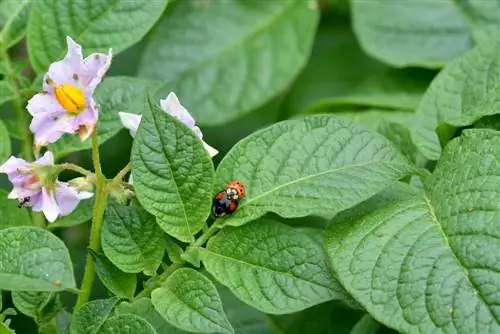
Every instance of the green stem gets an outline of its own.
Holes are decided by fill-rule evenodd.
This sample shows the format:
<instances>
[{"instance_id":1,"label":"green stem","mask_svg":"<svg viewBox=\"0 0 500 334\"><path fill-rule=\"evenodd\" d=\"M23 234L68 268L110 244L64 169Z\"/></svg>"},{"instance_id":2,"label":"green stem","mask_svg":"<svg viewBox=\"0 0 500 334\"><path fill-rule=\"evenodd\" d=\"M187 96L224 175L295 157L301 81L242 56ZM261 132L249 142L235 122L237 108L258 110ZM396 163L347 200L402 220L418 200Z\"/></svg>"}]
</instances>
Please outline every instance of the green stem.
<instances>
[{"instance_id":1,"label":"green stem","mask_svg":"<svg viewBox=\"0 0 500 334\"><path fill-rule=\"evenodd\" d=\"M129 171L131 171L131 167L132 168L130 161L114 178L113 181L117 182L121 182L122 180Z\"/></svg>"},{"instance_id":2,"label":"green stem","mask_svg":"<svg viewBox=\"0 0 500 334\"><path fill-rule=\"evenodd\" d=\"M208 241L208 239L220 229L220 227L215 223L207 229L193 244L192 246L195 247L200 247Z\"/></svg>"},{"instance_id":3,"label":"green stem","mask_svg":"<svg viewBox=\"0 0 500 334\"><path fill-rule=\"evenodd\" d=\"M74 171L85 176L93 176L94 174L87 170L77 165L70 163L61 163L63 164L58 164L57 166L64 170L65 169Z\"/></svg>"},{"instance_id":4,"label":"green stem","mask_svg":"<svg viewBox=\"0 0 500 334\"><path fill-rule=\"evenodd\" d=\"M176 270L182 267L184 267L183 266L185 262L178 262L180 263L175 263L170 266L155 280L146 286L143 291L142 291L134 298L137 299L144 297L149 297L152 291L161 286L162 283Z\"/></svg>"},{"instance_id":5,"label":"green stem","mask_svg":"<svg viewBox=\"0 0 500 334\"><path fill-rule=\"evenodd\" d=\"M106 186L100 163L98 140L96 131L94 131L92 135L92 157L96 178L96 199L94 203L93 213L90 237L89 248L95 251L98 251L100 247L100 239L101 227L108 194L108 190ZM81 286L81 291L75 306L75 310L77 310L87 302L90 296L95 275L95 265L90 253L88 253L85 266L84 275Z\"/></svg>"}]
</instances>

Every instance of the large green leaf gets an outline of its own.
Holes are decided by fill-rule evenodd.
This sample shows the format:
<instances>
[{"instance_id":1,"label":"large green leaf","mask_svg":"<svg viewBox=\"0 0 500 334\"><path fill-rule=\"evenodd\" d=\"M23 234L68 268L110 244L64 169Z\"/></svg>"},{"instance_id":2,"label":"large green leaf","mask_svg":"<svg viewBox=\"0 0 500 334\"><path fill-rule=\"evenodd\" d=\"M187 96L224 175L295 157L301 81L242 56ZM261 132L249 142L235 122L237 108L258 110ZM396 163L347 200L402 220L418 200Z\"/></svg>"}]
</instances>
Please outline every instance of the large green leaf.
<instances>
[{"instance_id":1,"label":"large green leaf","mask_svg":"<svg viewBox=\"0 0 500 334\"><path fill-rule=\"evenodd\" d=\"M65 289L75 289L76 287L73 271L73 267L68 250L62 241L48 231L34 227L21 226L19 227L12 227L0 230L0 286L3 290L22 291L57 291Z\"/></svg>"},{"instance_id":2,"label":"large green leaf","mask_svg":"<svg viewBox=\"0 0 500 334\"><path fill-rule=\"evenodd\" d=\"M131 314L123 314L121 315L113 316L107 320L97 334L157 334L154 328L144 319L138 316Z\"/></svg>"},{"instance_id":3,"label":"large green leaf","mask_svg":"<svg viewBox=\"0 0 500 334\"><path fill-rule=\"evenodd\" d=\"M151 34L140 63L139 75L164 81L167 85L160 91L164 98L169 91L175 91L185 105L194 115L197 121L203 124L212 125L227 123L257 108L286 88L306 62L309 55L318 19L318 9L315 1L292 0L272 1L229 1L207 0L202 2L188 1L178 1Z\"/></svg>"},{"instance_id":4,"label":"large green leaf","mask_svg":"<svg viewBox=\"0 0 500 334\"><path fill-rule=\"evenodd\" d=\"M123 302L117 306L116 311L117 314L134 314L148 321L154 328L158 334L166 333L171 334L184 334L189 333L176 328L169 324L154 308L149 298L140 298L135 300L131 303L127 302Z\"/></svg>"},{"instance_id":5,"label":"large green leaf","mask_svg":"<svg viewBox=\"0 0 500 334\"><path fill-rule=\"evenodd\" d=\"M484 116L500 112L500 100L498 96L500 89L500 39L499 42L491 41L485 42L451 63L444 68L433 81L422 99L417 111L417 118L412 129L412 138L416 145L427 158L437 160L441 152L441 148L436 129L439 125L446 123L456 126L464 126L469 125Z\"/></svg>"},{"instance_id":6,"label":"large green leaf","mask_svg":"<svg viewBox=\"0 0 500 334\"><path fill-rule=\"evenodd\" d=\"M97 52L108 52L109 47L113 49L113 54L117 54L141 40L144 36L160 17L167 4L167 0L157 0L153 1L143 0L102 0L98 2L91 2L83 0L35 0L33 4L28 22L27 42L30 61L32 66L38 73L46 71L52 62L60 60L65 54L67 49L66 36L72 37L77 43L81 44L86 53Z\"/></svg>"},{"instance_id":7,"label":"large green leaf","mask_svg":"<svg viewBox=\"0 0 500 334\"><path fill-rule=\"evenodd\" d=\"M0 3L0 20L1 24L0 39L0 48L8 49L19 41L25 34L29 11L31 3L31 0L2 0Z\"/></svg>"},{"instance_id":8,"label":"large green leaf","mask_svg":"<svg viewBox=\"0 0 500 334\"><path fill-rule=\"evenodd\" d=\"M137 278L135 274L124 273L119 269L101 253L96 252L91 249L88 249L95 262L95 272L104 286L116 296L132 299L135 293L137 284Z\"/></svg>"},{"instance_id":9,"label":"large green leaf","mask_svg":"<svg viewBox=\"0 0 500 334\"><path fill-rule=\"evenodd\" d=\"M153 291L151 295L151 300L156 310L170 323L176 327L187 331L199 333L235 333L225 314L219 295L215 286L206 276L192 269L186 268L182 268L175 271L165 282L162 287Z\"/></svg>"},{"instance_id":10,"label":"large green leaf","mask_svg":"<svg viewBox=\"0 0 500 334\"><path fill-rule=\"evenodd\" d=\"M217 185L222 189L229 180L239 180L246 186L247 195L240 203L238 209L229 218L223 218L222 225L240 225L253 220L271 211L287 218L315 215L330 217L369 198L396 180L410 173L412 169L405 158L382 136L347 120L332 116L318 115L295 120L284 121L254 133L239 142L222 160L217 170Z\"/></svg>"},{"instance_id":11,"label":"large green leaf","mask_svg":"<svg viewBox=\"0 0 500 334\"><path fill-rule=\"evenodd\" d=\"M193 235L203 227L210 212L212 195L212 186L215 174L213 164L201 141L192 130L176 119L168 114L149 98L144 107L144 114L133 145L131 158L133 179L137 197L139 201L145 209L157 217L157 222L165 232L184 242L193 241Z\"/></svg>"},{"instance_id":12,"label":"large green leaf","mask_svg":"<svg viewBox=\"0 0 500 334\"><path fill-rule=\"evenodd\" d=\"M1 165L10 157L11 153L11 143L8 130L7 129L4 123L0 120L0 165Z\"/></svg>"},{"instance_id":13,"label":"large green leaf","mask_svg":"<svg viewBox=\"0 0 500 334\"><path fill-rule=\"evenodd\" d=\"M364 105L374 107L415 110L431 78L428 74L414 69L407 69L403 70L391 68L367 56L356 43L352 31L346 26L338 25L334 26L326 25L321 26L316 36L315 42L311 57L307 65L298 77L288 94L285 106L290 114L296 114L302 112L324 112L342 105Z\"/></svg>"},{"instance_id":14,"label":"large green leaf","mask_svg":"<svg viewBox=\"0 0 500 334\"><path fill-rule=\"evenodd\" d=\"M162 260L164 253L164 243L163 232L156 223L154 217L139 207L135 206L124 206L114 202L110 202L106 210L104 218L104 222L101 234L102 246L104 252L111 262L121 270L127 273L138 273L143 271L150 275L155 274Z\"/></svg>"},{"instance_id":15,"label":"large green leaf","mask_svg":"<svg viewBox=\"0 0 500 334\"><path fill-rule=\"evenodd\" d=\"M134 107L138 102L142 102L145 94L151 89L158 87L158 82L138 78L124 77L110 77L103 80L96 90L95 97L99 105L99 120L97 124L97 132L99 136L99 143L102 144L117 134L123 127L117 112L140 113L141 110ZM60 158L72 152L91 148L91 141L87 140L82 142L78 136L72 135L64 135L61 139L54 143L49 145L49 149L56 155L56 158Z\"/></svg>"},{"instance_id":16,"label":"large green leaf","mask_svg":"<svg viewBox=\"0 0 500 334\"><path fill-rule=\"evenodd\" d=\"M327 267L325 255L321 245L308 235L283 224L267 219L261 219L241 227L231 227L223 229L218 235L210 239L206 249L202 249L201 258L208 272L229 289L240 299L251 306L265 313L282 314L296 312L326 301L334 299L339 299L343 300L348 298L345 292L338 282L332 277Z\"/></svg>"},{"instance_id":17,"label":"large green leaf","mask_svg":"<svg viewBox=\"0 0 500 334\"><path fill-rule=\"evenodd\" d=\"M344 286L367 310L375 319L401 332L444 333L495 333L500 331L500 317L498 287L500 280L498 254L500 235L500 203L498 197L500 166L500 133L489 130L466 130L462 136L449 143L426 186L427 195L393 204L355 221L332 225L328 232L326 246L333 268Z\"/></svg>"},{"instance_id":18,"label":"large green leaf","mask_svg":"<svg viewBox=\"0 0 500 334\"><path fill-rule=\"evenodd\" d=\"M472 46L472 42L467 23L458 10L451 1L436 0L418 1L394 0L351 0L351 5L354 30L363 48L367 53L388 64L397 67L419 66L433 68L440 67L466 51Z\"/></svg>"},{"instance_id":19,"label":"large green leaf","mask_svg":"<svg viewBox=\"0 0 500 334\"><path fill-rule=\"evenodd\" d=\"M111 314L119 300L116 296L112 298L93 300L85 304L73 314L70 329L70 334L95 334L99 333L103 325Z\"/></svg>"},{"instance_id":20,"label":"large green leaf","mask_svg":"<svg viewBox=\"0 0 500 334\"><path fill-rule=\"evenodd\" d=\"M474 36L477 41L490 41L500 39L499 31L500 4L500 0L454 0L453 2L461 9L470 23Z\"/></svg>"},{"instance_id":21,"label":"large green leaf","mask_svg":"<svg viewBox=\"0 0 500 334\"><path fill-rule=\"evenodd\" d=\"M384 122L388 122L406 125L406 126L410 126L413 122L415 117L414 113L408 110L405 111L397 110L369 109L363 110L349 110L341 109L334 111L334 115L340 117L349 119L357 123L369 128L373 130L377 130L380 124Z\"/></svg>"}]
</instances>

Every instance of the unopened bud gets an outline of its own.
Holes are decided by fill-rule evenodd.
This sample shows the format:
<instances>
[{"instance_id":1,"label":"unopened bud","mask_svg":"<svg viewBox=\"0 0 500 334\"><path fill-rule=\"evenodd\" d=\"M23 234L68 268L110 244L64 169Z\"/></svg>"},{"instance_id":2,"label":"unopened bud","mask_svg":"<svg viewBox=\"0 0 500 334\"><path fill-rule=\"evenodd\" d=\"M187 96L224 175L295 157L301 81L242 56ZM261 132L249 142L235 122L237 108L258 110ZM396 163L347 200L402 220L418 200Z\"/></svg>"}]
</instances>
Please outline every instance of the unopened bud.
<instances>
[{"instance_id":1,"label":"unopened bud","mask_svg":"<svg viewBox=\"0 0 500 334\"><path fill-rule=\"evenodd\" d=\"M92 181L90 177L78 177L73 179L68 181L68 182L71 186L76 188L79 191L92 191L94 186Z\"/></svg>"}]
</instances>

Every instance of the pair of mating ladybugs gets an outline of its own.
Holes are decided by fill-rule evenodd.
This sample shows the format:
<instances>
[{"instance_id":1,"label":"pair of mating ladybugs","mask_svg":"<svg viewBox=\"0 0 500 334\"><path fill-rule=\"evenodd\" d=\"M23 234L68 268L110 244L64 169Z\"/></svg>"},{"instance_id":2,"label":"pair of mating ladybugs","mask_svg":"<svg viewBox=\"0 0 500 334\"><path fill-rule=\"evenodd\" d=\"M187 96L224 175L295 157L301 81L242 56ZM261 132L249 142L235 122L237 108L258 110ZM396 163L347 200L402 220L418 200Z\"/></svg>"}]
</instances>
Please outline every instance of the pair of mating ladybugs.
<instances>
[{"instance_id":1,"label":"pair of mating ladybugs","mask_svg":"<svg viewBox=\"0 0 500 334\"><path fill-rule=\"evenodd\" d=\"M212 209L212 213L216 219L232 213L237 209L240 200L244 197L245 193L245 189L242 183L237 181L231 181L226 185L226 189L216 194L213 200Z\"/></svg>"}]
</instances>

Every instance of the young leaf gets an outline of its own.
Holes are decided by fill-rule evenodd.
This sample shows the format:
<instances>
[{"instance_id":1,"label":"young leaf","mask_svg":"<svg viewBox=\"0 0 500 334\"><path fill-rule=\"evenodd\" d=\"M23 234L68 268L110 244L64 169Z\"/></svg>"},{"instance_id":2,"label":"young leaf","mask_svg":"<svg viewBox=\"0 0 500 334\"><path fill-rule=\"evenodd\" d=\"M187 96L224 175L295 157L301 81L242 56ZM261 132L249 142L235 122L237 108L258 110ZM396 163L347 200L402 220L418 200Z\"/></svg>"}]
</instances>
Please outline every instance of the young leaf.
<instances>
[{"instance_id":1,"label":"young leaf","mask_svg":"<svg viewBox=\"0 0 500 334\"><path fill-rule=\"evenodd\" d=\"M488 41L479 45L469 52L447 65L436 77L432 82L424 96L416 112L417 119L412 128L412 139L422 153L429 159L437 160L441 153L441 146L435 129L445 122L454 126L467 126L484 116L499 113L500 101L496 101L498 94L496 90L500 89L500 43Z\"/></svg>"},{"instance_id":2,"label":"young leaf","mask_svg":"<svg viewBox=\"0 0 500 334\"><path fill-rule=\"evenodd\" d=\"M332 277L327 267L325 255L321 245L307 235L299 232L288 226L268 219L261 219L241 227L224 229L217 235L209 240L207 248L202 250L201 254L203 263L208 272L212 275L221 283L226 286L241 300L262 312L274 314L283 314L296 312L326 301L334 299L347 299L345 292L338 282Z\"/></svg>"},{"instance_id":3,"label":"young leaf","mask_svg":"<svg viewBox=\"0 0 500 334\"><path fill-rule=\"evenodd\" d=\"M63 216L59 218L53 223L48 226L49 229L63 228L75 226L79 225L91 220L92 216L92 210L94 202L94 198L84 200L79 203L76 209L67 216Z\"/></svg>"},{"instance_id":4,"label":"young leaf","mask_svg":"<svg viewBox=\"0 0 500 334\"><path fill-rule=\"evenodd\" d=\"M156 223L154 217L139 207L135 206L124 206L110 201L105 212L104 221L101 234L101 240L104 253L115 266L122 271L128 273L138 273L143 271L149 275L153 275L158 268L162 260L164 253L164 245L163 232Z\"/></svg>"},{"instance_id":5,"label":"young leaf","mask_svg":"<svg viewBox=\"0 0 500 334\"><path fill-rule=\"evenodd\" d=\"M451 1L433 0L423 2L419 1L391 0L351 0L351 5L354 30L364 50L370 55L394 67L402 67L417 66L433 68L440 67L465 52L473 46L466 21Z\"/></svg>"},{"instance_id":6,"label":"young leaf","mask_svg":"<svg viewBox=\"0 0 500 334\"><path fill-rule=\"evenodd\" d=\"M99 142L101 145L116 135L123 127L117 112L124 112L136 113L140 111L135 108L136 102L142 102L144 95L150 90L154 89L159 86L158 82L138 78L124 77L110 77L105 79L96 89L95 98L99 106L99 121L97 124L97 131L99 135ZM91 140L81 141L78 136L70 135L64 135L61 139L54 143L49 145L49 149L54 153L57 159L76 151L87 149L91 148Z\"/></svg>"},{"instance_id":7,"label":"young leaf","mask_svg":"<svg viewBox=\"0 0 500 334\"><path fill-rule=\"evenodd\" d=\"M131 303L127 302L123 302L117 306L116 311L117 314L134 314L148 321L154 328L158 334L166 333L171 334L182 334L189 333L176 328L169 324L154 308L149 298L140 298L135 300Z\"/></svg>"},{"instance_id":8,"label":"young leaf","mask_svg":"<svg viewBox=\"0 0 500 334\"><path fill-rule=\"evenodd\" d=\"M177 263L182 262L181 255L182 257L183 250L175 241L174 239L167 235L165 235L165 249L167 253L169 260L173 263Z\"/></svg>"},{"instance_id":9,"label":"young leaf","mask_svg":"<svg viewBox=\"0 0 500 334\"><path fill-rule=\"evenodd\" d=\"M20 291L44 291L49 292L76 288L73 271L73 267L68 250L62 241L48 231L39 228L21 226L23 227L11 227L6 229L0 230L0 287L5 290Z\"/></svg>"},{"instance_id":10,"label":"young leaf","mask_svg":"<svg viewBox=\"0 0 500 334\"><path fill-rule=\"evenodd\" d=\"M84 305L73 314L72 321L70 327L70 334L96 334L101 333L101 328L108 318L118 302L120 298L115 297L107 299L92 300Z\"/></svg>"},{"instance_id":11,"label":"young leaf","mask_svg":"<svg viewBox=\"0 0 500 334\"><path fill-rule=\"evenodd\" d=\"M286 98L285 107L290 114L298 114L304 112L325 112L336 107L345 105L360 106L358 105L383 108L415 110L431 79L428 75L413 69L397 69L391 68L365 54L356 42L349 25L341 26L337 24L320 26L316 35L311 57L306 66L295 81ZM388 115L396 111L385 111Z\"/></svg>"},{"instance_id":12,"label":"young leaf","mask_svg":"<svg viewBox=\"0 0 500 334\"><path fill-rule=\"evenodd\" d=\"M71 37L89 52L107 52L109 48L113 48L113 55L117 54L138 42L150 29L160 17L167 4L166 0L149 1L145 0L130 1L126 0L105 0L95 3L85 1L61 0L56 1L46 0L35 0L33 4L28 22L27 40L29 57L33 68L39 73L46 71L51 63L64 57L66 50L66 35Z\"/></svg>"},{"instance_id":13,"label":"young leaf","mask_svg":"<svg viewBox=\"0 0 500 334\"><path fill-rule=\"evenodd\" d=\"M331 218L336 214L365 200L377 193L393 182L411 173L413 168L401 154L382 136L346 120L332 116L318 115L295 120L284 121L254 133L239 142L222 160L217 170L217 186L222 189L229 180L239 180L246 186L247 194L235 212L220 224L237 226L256 219L268 212L274 212L285 218L302 217L309 215L317 215Z\"/></svg>"},{"instance_id":14,"label":"young leaf","mask_svg":"<svg viewBox=\"0 0 500 334\"><path fill-rule=\"evenodd\" d=\"M13 46L21 40L25 34L30 4L31 0L4 0L0 2L0 19L3 23L0 33L0 47L6 50Z\"/></svg>"},{"instance_id":15,"label":"young leaf","mask_svg":"<svg viewBox=\"0 0 500 334\"><path fill-rule=\"evenodd\" d=\"M157 217L157 222L164 231L183 242L193 241L193 235L203 227L211 209L212 191L212 186L215 174L213 164L200 139L185 125L165 112L149 98L145 106L142 120L133 144L131 160L132 164L132 173L137 197L142 206L149 212Z\"/></svg>"},{"instance_id":16,"label":"young leaf","mask_svg":"<svg viewBox=\"0 0 500 334\"><path fill-rule=\"evenodd\" d=\"M192 269L186 268L182 268L175 271L166 281L164 286L153 291L151 295L151 300L156 310L170 323L176 327L187 331L199 333L235 333L225 314L219 295L215 286L206 276Z\"/></svg>"},{"instance_id":17,"label":"young leaf","mask_svg":"<svg viewBox=\"0 0 500 334\"><path fill-rule=\"evenodd\" d=\"M49 302L54 296L54 294L49 292L37 292L17 291L13 291L11 294L13 303L16 308L23 313L33 318L35 318L38 314Z\"/></svg>"},{"instance_id":18,"label":"young leaf","mask_svg":"<svg viewBox=\"0 0 500 334\"><path fill-rule=\"evenodd\" d=\"M333 268L344 286L367 310L375 319L401 332L423 332L493 333L500 331L497 284L500 280L498 254L500 227L497 223L500 216L500 204L498 198L500 163L496 157L500 155L500 133L489 130L466 130L462 136L449 143L426 185L429 195L391 205L356 221L332 225L328 232L326 246Z\"/></svg>"},{"instance_id":19,"label":"young leaf","mask_svg":"<svg viewBox=\"0 0 500 334\"><path fill-rule=\"evenodd\" d=\"M96 273L103 285L115 295L121 297L132 299L136 291L137 279L136 274L128 274L123 272L117 268L102 254L89 249L89 251L93 258L95 263L95 269Z\"/></svg>"},{"instance_id":20,"label":"young leaf","mask_svg":"<svg viewBox=\"0 0 500 334\"><path fill-rule=\"evenodd\" d=\"M131 314L124 314L111 317L107 320L97 334L157 334L154 328L144 319L135 315Z\"/></svg>"},{"instance_id":21,"label":"young leaf","mask_svg":"<svg viewBox=\"0 0 500 334\"><path fill-rule=\"evenodd\" d=\"M177 1L169 15L165 16L152 33L141 60L139 71L140 76L162 80L167 84L160 90L164 94L174 90L199 123L213 125L223 124L232 121L257 108L286 88L307 61L318 22L319 12L315 1L293 0L277 1L212 1L208 3L199 3L191 1Z\"/></svg>"}]
</instances>

